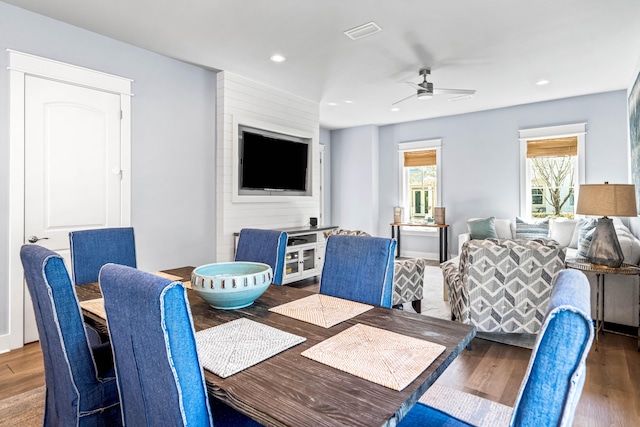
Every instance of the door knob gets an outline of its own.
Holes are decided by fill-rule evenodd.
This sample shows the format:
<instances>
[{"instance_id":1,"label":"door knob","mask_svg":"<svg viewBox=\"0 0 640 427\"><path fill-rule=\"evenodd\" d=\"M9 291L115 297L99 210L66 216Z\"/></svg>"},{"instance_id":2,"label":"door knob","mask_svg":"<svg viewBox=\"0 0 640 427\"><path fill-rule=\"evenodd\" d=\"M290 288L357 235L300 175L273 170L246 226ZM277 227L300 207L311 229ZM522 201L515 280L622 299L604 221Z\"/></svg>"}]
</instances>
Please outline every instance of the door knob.
<instances>
[{"instance_id":1,"label":"door knob","mask_svg":"<svg viewBox=\"0 0 640 427\"><path fill-rule=\"evenodd\" d=\"M36 243L37 241L42 240L49 239L48 237L40 238L34 235L33 235L28 238L28 242L32 243Z\"/></svg>"}]
</instances>

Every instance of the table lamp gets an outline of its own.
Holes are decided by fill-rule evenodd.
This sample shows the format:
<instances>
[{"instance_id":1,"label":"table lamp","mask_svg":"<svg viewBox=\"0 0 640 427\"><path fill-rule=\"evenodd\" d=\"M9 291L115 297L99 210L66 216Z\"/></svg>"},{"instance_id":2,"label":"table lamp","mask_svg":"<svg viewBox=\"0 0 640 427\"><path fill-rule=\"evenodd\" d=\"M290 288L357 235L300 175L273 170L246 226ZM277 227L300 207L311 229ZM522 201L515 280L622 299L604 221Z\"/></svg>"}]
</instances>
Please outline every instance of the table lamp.
<instances>
[{"instance_id":1,"label":"table lamp","mask_svg":"<svg viewBox=\"0 0 640 427\"><path fill-rule=\"evenodd\" d=\"M576 210L576 214L602 216L598 220L587 255L587 259L590 263L616 268L622 265L624 257L612 220L609 216L619 216L624 217L637 216L637 211L635 193L635 186L631 184L610 184L606 182L602 184L589 184L581 185Z\"/></svg>"}]
</instances>

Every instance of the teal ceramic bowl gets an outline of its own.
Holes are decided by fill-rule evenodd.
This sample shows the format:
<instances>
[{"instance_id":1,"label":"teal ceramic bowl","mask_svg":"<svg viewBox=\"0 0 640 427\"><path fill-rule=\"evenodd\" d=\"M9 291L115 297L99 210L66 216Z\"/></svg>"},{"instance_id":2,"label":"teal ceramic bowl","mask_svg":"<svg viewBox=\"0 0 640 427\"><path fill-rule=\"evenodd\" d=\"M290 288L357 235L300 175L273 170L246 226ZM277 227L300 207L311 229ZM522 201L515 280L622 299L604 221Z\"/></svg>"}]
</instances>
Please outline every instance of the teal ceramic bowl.
<instances>
[{"instance_id":1,"label":"teal ceramic bowl","mask_svg":"<svg viewBox=\"0 0 640 427\"><path fill-rule=\"evenodd\" d=\"M237 309L249 306L264 293L271 283L273 278L272 268L268 264L251 262L227 262L209 264L198 267L192 272L191 281L192 289L212 307L218 309Z\"/></svg>"}]
</instances>

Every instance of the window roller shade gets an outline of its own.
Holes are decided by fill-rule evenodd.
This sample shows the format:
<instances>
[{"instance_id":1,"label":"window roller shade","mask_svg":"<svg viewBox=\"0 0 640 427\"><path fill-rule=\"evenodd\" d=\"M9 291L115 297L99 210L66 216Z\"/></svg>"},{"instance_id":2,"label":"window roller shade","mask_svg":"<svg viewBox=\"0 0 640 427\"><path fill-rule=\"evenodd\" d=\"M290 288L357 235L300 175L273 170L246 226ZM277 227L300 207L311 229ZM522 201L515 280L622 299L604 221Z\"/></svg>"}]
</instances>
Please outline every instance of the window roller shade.
<instances>
[{"instance_id":1,"label":"window roller shade","mask_svg":"<svg viewBox=\"0 0 640 427\"><path fill-rule=\"evenodd\" d=\"M539 140L527 140L527 158L544 157L577 156L578 152L578 141L576 136L571 137Z\"/></svg>"},{"instance_id":2,"label":"window roller shade","mask_svg":"<svg viewBox=\"0 0 640 427\"><path fill-rule=\"evenodd\" d=\"M419 151L410 151L404 152L404 167L436 166L436 150L421 150Z\"/></svg>"}]
</instances>

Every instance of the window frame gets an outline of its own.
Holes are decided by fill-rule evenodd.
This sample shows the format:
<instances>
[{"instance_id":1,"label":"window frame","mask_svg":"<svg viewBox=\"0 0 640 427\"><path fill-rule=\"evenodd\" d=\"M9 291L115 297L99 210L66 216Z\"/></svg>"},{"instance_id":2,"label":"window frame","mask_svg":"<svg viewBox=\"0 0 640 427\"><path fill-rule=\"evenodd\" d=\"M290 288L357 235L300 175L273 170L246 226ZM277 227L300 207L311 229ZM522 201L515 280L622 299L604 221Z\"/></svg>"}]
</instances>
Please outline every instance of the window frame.
<instances>
[{"instance_id":1,"label":"window frame","mask_svg":"<svg viewBox=\"0 0 640 427\"><path fill-rule=\"evenodd\" d=\"M404 207L406 216L411 206L407 201L407 197L412 197L411 192L406 190L408 188L406 175L404 172L404 153L413 151L432 150L436 153L436 193L435 207L442 206L442 172L441 145L442 139L431 139L429 140L423 140L398 143L398 174L399 178L398 205ZM413 226L411 227L402 227L402 231L403 235L422 235L437 236L437 228L433 227L419 227Z\"/></svg>"},{"instance_id":2,"label":"window frame","mask_svg":"<svg viewBox=\"0 0 640 427\"><path fill-rule=\"evenodd\" d=\"M568 137L577 137L578 153L575 160L574 167L578 169L574 176L574 200L578 200L578 196L580 185L585 183L585 149L586 123L576 123L574 124L535 128L519 130L520 156L520 215L522 218L531 219L531 212L532 208L531 199L532 192L531 179L532 174L530 162L527 161L527 140L541 140Z\"/></svg>"}]
</instances>

